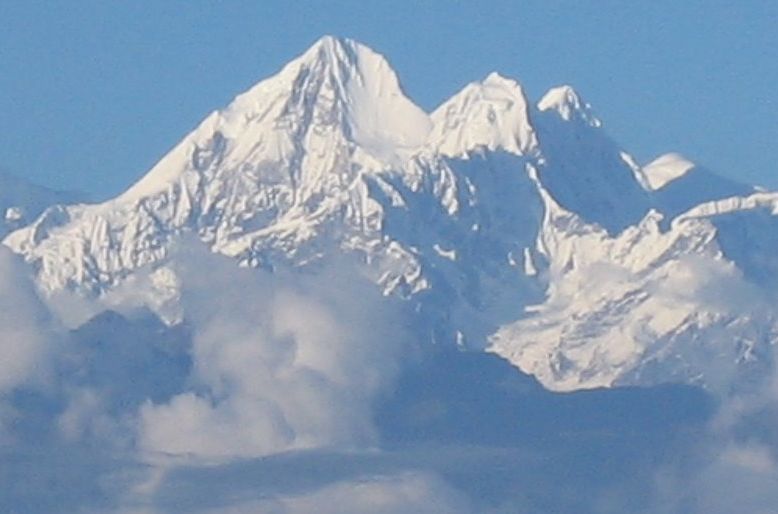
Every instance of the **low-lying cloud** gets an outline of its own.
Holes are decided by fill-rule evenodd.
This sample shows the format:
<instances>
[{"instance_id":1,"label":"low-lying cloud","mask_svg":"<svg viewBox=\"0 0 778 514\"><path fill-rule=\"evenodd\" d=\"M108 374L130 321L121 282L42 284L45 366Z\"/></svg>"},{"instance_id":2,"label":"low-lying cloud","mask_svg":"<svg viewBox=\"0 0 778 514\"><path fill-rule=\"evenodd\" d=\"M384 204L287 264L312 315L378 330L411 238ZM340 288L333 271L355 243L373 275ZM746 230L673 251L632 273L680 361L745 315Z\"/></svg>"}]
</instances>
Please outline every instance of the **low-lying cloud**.
<instances>
[{"instance_id":1,"label":"low-lying cloud","mask_svg":"<svg viewBox=\"0 0 778 514\"><path fill-rule=\"evenodd\" d=\"M164 403L145 402L139 413L139 445L144 451L212 457L257 456L292 449L331 446L369 445L375 442L371 408L374 400L394 378L405 337L398 311L367 282L335 265L322 265L317 272L288 276L238 268L231 261L188 247L177 254L176 273L181 277L183 314L191 329L193 369L190 388Z\"/></svg>"},{"instance_id":2,"label":"low-lying cloud","mask_svg":"<svg viewBox=\"0 0 778 514\"><path fill-rule=\"evenodd\" d=\"M37 294L28 270L22 262L20 258L4 247L0 245L0 395L28 380L42 370L42 359L47 353L51 342L50 325L46 309Z\"/></svg>"},{"instance_id":3,"label":"low-lying cloud","mask_svg":"<svg viewBox=\"0 0 778 514\"><path fill-rule=\"evenodd\" d=\"M402 471L387 475L370 475L318 485L297 493L267 494L258 499L223 498L215 500L216 506L179 508L152 504L143 506L124 506L114 510L112 514L177 514L185 511L191 514L309 514L315 512L319 514L468 514L474 512L471 501L433 473L416 471Z\"/></svg>"},{"instance_id":4,"label":"low-lying cloud","mask_svg":"<svg viewBox=\"0 0 778 514\"><path fill-rule=\"evenodd\" d=\"M45 307L38 295L28 270L20 258L0 244L0 442L10 437L8 427L17 416L16 409L10 403L9 396L15 389L23 385L32 385L39 386L47 380L54 337L54 329Z\"/></svg>"},{"instance_id":5,"label":"low-lying cloud","mask_svg":"<svg viewBox=\"0 0 778 514\"><path fill-rule=\"evenodd\" d=\"M399 370L415 351L405 327L413 320L397 302L381 295L369 280L360 278L356 262L321 263L298 271L239 269L232 260L208 252L201 244L186 242L164 269L139 274L135 282L95 302L58 306L82 320L111 306L126 318L108 316L67 336L56 330L23 265L16 257L0 248L0 425L21 415L11 398L15 391L31 387L54 399L35 400L36 416L49 407L50 417L32 418L37 427L48 424L57 436L42 454L23 464L43 477L26 485L0 468L0 510L9 505L20 512L49 512L53 501L37 509L24 504L72 466L79 482L59 492L85 513L98 504L98 512L236 514L326 512L534 512L538 505L572 506L557 496L561 488L580 499L576 512L630 512L632 494L635 484L602 501L595 497L614 476L590 485L586 469L563 486L557 482L562 469L582 468L583 453L606 454L588 432L572 433L560 449L529 446L500 461L493 456L512 449L489 450L476 457L466 455L466 444L439 449L435 444L406 451L381 445L373 419L376 402L395 390ZM778 436L778 387L770 385L725 401L719 415L700 439L681 449L657 469L636 461L634 483L656 474L655 499L640 514L698 513L767 512L778 502ZM719 262L688 260L656 294L659 301L675 304L701 302L713 311L744 312L761 302L738 274ZM142 310L160 308L145 292L168 285L180 287L167 299L175 299L182 325L168 328ZM91 457L79 444L110 453L123 448L119 464L96 460L111 479L96 479ZM172 508L191 489L206 489L214 502L194 508ZM246 472L262 482L261 495L250 480L214 493L214 480L234 481ZM205 479L178 482L178 473L219 462ZM452 406L478 388L464 382L461 388L440 390ZM333 457L323 465L313 457L296 460L302 449L332 449ZM624 280L623 270L601 267L591 275L598 280ZM257 457L262 466L241 468L241 462ZM265 480L281 468L283 481ZM549 457L563 459L558 464L538 464ZM587 409L607 409L609 405L588 403ZM467 380L483 379L474 371ZM83 455L82 464L69 461Z\"/></svg>"},{"instance_id":6,"label":"low-lying cloud","mask_svg":"<svg viewBox=\"0 0 778 514\"><path fill-rule=\"evenodd\" d=\"M396 475L380 477L368 477L360 480L340 482L298 495L244 503L203 512L203 514L308 514L314 512L321 514L401 514L409 513L420 514L463 514L470 512L467 500L459 493L432 474L408 472Z\"/></svg>"}]
</instances>

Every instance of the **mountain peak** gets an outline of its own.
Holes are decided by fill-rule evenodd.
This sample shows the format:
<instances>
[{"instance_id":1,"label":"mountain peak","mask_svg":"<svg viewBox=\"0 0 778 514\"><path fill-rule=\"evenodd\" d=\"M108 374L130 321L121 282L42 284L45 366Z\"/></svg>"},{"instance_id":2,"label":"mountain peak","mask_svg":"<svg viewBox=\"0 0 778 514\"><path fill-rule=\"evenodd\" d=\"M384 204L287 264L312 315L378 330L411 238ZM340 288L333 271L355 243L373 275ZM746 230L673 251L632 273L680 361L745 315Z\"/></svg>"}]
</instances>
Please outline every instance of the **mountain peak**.
<instances>
[{"instance_id":1,"label":"mountain peak","mask_svg":"<svg viewBox=\"0 0 778 514\"><path fill-rule=\"evenodd\" d=\"M574 88L568 85L564 85L552 88L541 98L536 107L541 111L550 112L556 112L563 120L568 121L578 120L592 127L601 127L601 121L595 116L589 103L585 102Z\"/></svg>"},{"instance_id":2,"label":"mountain peak","mask_svg":"<svg viewBox=\"0 0 778 514\"><path fill-rule=\"evenodd\" d=\"M275 92L294 101L308 101L304 106L314 106L317 100L335 104L344 111L361 108L371 102L379 102L389 97L401 97L407 102L397 75L384 56L362 44L350 39L331 36L323 36L304 52L284 66L278 74L262 81L238 97L228 109L250 108L259 101L266 102L269 92ZM264 105L258 107L263 110Z\"/></svg>"},{"instance_id":3,"label":"mountain peak","mask_svg":"<svg viewBox=\"0 0 778 514\"><path fill-rule=\"evenodd\" d=\"M527 99L521 85L517 82L494 72L481 81L470 83L434 111L431 116L433 127L430 137L430 145L438 152L449 157L465 157L469 152L482 148L490 150L501 150L520 155L532 153L537 147L537 140L529 119Z\"/></svg>"},{"instance_id":4,"label":"mountain peak","mask_svg":"<svg viewBox=\"0 0 778 514\"><path fill-rule=\"evenodd\" d=\"M277 116L283 118L295 113L301 124L311 123L322 129L339 131L347 141L355 144L378 158L391 160L395 154L415 150L425 142L430 124L427 114L413 103L405 94L396 73L385 57L367 46L350 39L325 35L300 56L285 66L279 74L262 82L237 99L228 109L239 109L255 106L264 111L268 103L268 90L276 91L285 107Z\"/></svg>"},{"instance_id":5,"label":"mountain peak","mask_svg":"<svg viewBox=\"0 0 778 514\"><path fill-rule=\"evenodd\" d=\"M328 52L332 55L337 55L349 50L353 50L358 47L364 47L366 46L349 38L342 37L331 35L324 35L317 40L305 53L320 51Z\"/></svg>"},{"instance_id":6,"label":"mountain peak","mask_svg":"<svg viewBox=\"0 0 778 514\"><path fill-rule=\"evenodd\" d=\"M517 81L502 75L499 72L493 71L480 83L487 85L507 87L520 87Z\"/></svg>"},{"instance_id":7,"label":"mountain peak","mask_svg":"<svg viewBox=\"0 0 778 514\"><path fill-rule=\"evenodd\" d=\"M360 67L364 65L369 61L380 61L386 68L390 68L384 57L362 44L350 39L327 35L319 39L302 54L285 66L285 70L289 68L294 70L302 66L310 67L318 63L333 67L331 71L338 73L344 80L351 75L360 73Z\"/></svg>"},{"instance_id":8,"label":"mountain peak","mask_svg":"<svg viewBox=\"0 0 778 514\"><path fill-rule=\"evenodd\" d=\"M213 164L225 169L246 169L270 163L300 163L311 164L317 154L344 155L359 153L362 164L380 166L399 161L425 144L430 127L429 117L404 94L396 74L386 59L366 46L349 39L325 36L281 69L278 74L262 81L238 96L224 109L211 114L140 181L123 195L123 199L133 201L164 189L187 171L204 172ZM318 164L329 169L335 164L325 159Z\"/></svg>"}]
</instances>

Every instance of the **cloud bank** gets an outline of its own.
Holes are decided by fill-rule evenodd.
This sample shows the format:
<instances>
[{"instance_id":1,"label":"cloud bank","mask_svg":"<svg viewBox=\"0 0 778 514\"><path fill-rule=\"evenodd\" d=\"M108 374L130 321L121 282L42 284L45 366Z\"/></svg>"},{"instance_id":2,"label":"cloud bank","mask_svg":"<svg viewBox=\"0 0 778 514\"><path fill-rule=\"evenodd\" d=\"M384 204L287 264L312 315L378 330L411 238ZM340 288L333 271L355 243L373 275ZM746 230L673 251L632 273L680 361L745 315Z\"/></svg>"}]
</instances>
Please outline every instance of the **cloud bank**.
<instances>
[{"instance_id":1,"label":"cloud bank","mask_svg":"<svg viewBox=\"0 0 778 514\"><path fill-rule=\"evenodd\" d=\"M42 359L48 351L52 335L47 311L37 294L28 270L19 257L3 246L0 246L0 394L8 391L33 377L37 372L42 371Z\"/></svg>"},{"instance_id":2,"label":"cloud bank","mask_svg":"<svg viewBox=\"0 0 778 514\"><path fill-rule=\"evenodd\" d=\"M399 372L416 351L406 329L414 318L361 277L354 262L321 263L304 270L266 272L237 268L233 261L210 253L199 244L184 243L167 268L140 275L135 283L91 304L76 305L80 312L99 315L67 336L56 328L21 264L12 254L0 252L0 323L2 327L0 406L7 422L22 415L13 393L29 387L52 397L48 418L30 418L38 425L51 425L59 438L48 441L44 457L34 453L30 461L12 457L43 478L26 482L0 468L0 510L9 506L22 513L50 512L59 495L83 511L147 514L186 512L241 514L323 512L533 512L539 505L566 506L560 487L585 503L575 512L652 514L729 512L738 505L748 512L767 512L778 500L778 438L772 435L778 422L778 388L770 386L726 401L714 423L695 441L659 463L658 471L636 460L632 468L637 478L604 500L598 496L614 476L590 483L587 455L611 457L598 438L583 430L558 439L562 447L499 448L469 455L466 443L442 449L429 442L407 451L381 444L373 418L377 401L397 390ZM679 304L704 296L708 305L725 311L757 303L750 287L726 267L689 260L658 297ZM484 381L483 367L441 389L445 402L421 405L418 416L435 416L435 408L456 408L463 400L488 404L489 396L470 398L482 389L466 381ZM144 310L160 307L148 303L143 289L175 284L181 325L168 328ZM632 510L626 507L646 502L629 500L642 477L656 475L649 507ZM643 439L606 435L605 442L616 442L613 458L631 458L643 452L660 461L649 449L627 450L627 443ZM187 487L207 491L213 503L177 508L174 501L186 497ZM34 506L46 484L66 476L75 480L49 492L52 501ZM255 480L213 492L216 482L238 480L243 471ZM582 421L606 408L608 404L582 403ZM322 466L306 449L328 449L334 456ZM114 456L118 447L123 453L117 462L93 457L84 447ZM497 413L491 420L466 425L488 433L488 423L503 423ZM603 280L620 271L600 268L592 279ZM199 480L194 470L206 463L213 473ZM571 481L562 487L558 481L562 467ZM177 481L177 472L195 474L191 481ZM280 468L286 480L267 485ZM109 306L124 315L99 312ZM263 464L240 468L244 460ZM444 419L461 421L454 413ZM560 460L546 466L543 459Z\"/></svg>"},{"instance_id":3,"label":"cloud bank","mask_svg":"<svg viewBox=\"0 0 778 514\"><path fill-rule=\"evenodd\" d=\"M408 472L390 476L364 478L360 480L340 482L296 496L290 496L240 504L234 506L207 511L202 514L308 514L314 512L321 514L403 514L407 513L424 514L463 514L470 512L467 500L459 493L433 475L415 472Z\"/></svg>"},{"instance_id":4,"label":"cloud bank","mask_svg":"<svg viewBox=\"0 0 778 514\"><path fill-rule=\"evenodd\" d=\"M13 391L23 385L40 387L48 379L55 329L48 315L48 311L38 295L28 270L20 258L0 244L0 442L10 437L8 427L19 414L10 401Z\"/></svg>"},{"instance_id":5,"label":"cloud bank","mask_svg":"<svg viewBox=\"0 0 778 514\"><path fill-rule=\"evenodd\" d=\"M190 246L177 253L176 272L182 284L183 313L192 333L192 371L189 389L162 403L146 402L139 411L139 445L144 451L212 457L259 456L292 449L332 446L363 446L375 443L371 409L374 399L394 380L402 348L407 342L400 313L365 280L335 264L322 265L317 272L297 275L273 274L237 268L232 262Z\"/></svg>"}]
</instances>

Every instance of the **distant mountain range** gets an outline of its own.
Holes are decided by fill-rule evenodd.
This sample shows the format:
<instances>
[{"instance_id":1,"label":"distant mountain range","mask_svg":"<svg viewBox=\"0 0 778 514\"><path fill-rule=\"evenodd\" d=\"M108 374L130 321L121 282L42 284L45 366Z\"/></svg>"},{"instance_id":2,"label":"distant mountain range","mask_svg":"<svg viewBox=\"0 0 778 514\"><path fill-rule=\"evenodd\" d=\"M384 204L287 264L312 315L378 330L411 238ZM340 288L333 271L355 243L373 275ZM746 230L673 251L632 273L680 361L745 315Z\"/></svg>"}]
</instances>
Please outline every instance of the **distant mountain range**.
<instances>
[{"instance_id":1,"label":"distant mountain range","mask_svg":"<svg viewBox=\"0 0 778 514\"><path fill-rule=\"evenodd\" d=\"M23 227L38 218L45 209L56 204L70 204L85 200L85 195L74 192L52 190L35 184L11 174L0 172L0 229L0 238L12 231Z\"/></svg>"}]
</instances>

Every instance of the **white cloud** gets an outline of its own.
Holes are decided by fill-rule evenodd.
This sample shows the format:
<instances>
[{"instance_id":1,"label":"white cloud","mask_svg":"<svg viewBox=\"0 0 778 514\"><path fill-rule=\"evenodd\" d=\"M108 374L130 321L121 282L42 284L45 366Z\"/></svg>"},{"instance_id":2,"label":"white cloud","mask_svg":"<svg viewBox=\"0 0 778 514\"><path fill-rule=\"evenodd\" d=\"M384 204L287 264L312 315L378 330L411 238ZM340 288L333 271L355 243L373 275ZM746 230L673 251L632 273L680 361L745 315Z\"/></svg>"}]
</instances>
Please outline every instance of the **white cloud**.
<instances>
[{"instance_id":1,"label":"white cloud","mask_svg":"<svg viewBox=\"0 0 778 514\"><path fill-rule=\"evenodd\" d=\"M778 440L775 435L778 431L778 381L775 375L772 380L763 381L760 387L747 392L741 391L727 397L722 397L719 409L700 438L680 453L683 458L681 464L673 462L658 474L659 487L654 512L665 514L681 512L693 514L726 514L732 512L746 512L758 514L775 514L778 510Z\"/></svg>"},{"instance_id":2,"label":"white cloud","mask_svg":"<svg viewBox=\"0 0 778 514\"><path fill-rule=\"evenodd\" d=\"M746 445L734 445L729 447L722 453L721 458L723 462L743 469L749 471L760 473L773 473L777 470L775 461L769 448L761 445Z\"/></svg>"},{"instance_id":3,"label":"white cloud","mask_svg":"<svg viewBox=\"0 0 778 514\"><path fill-rule=\"evenodd\" d=\"M185 511L192 514L308 514L314 512L318 514L463 514L475 512L471 500L432 473L413 471L403 471L385 475L368 475L318 486L312 486L296 493L276 494L265 494L259 499L247 499L240 495L230 498L221 498L207 508L181 508L161 505L152 498L139 502L138 496L130 501L136 505L127 504L113 512L117 514L174 514Z\"/></svg>"},{"instance_id":4,"label":"white cloud","mask_svg":"<svg viewBox=\"0 0 778 514\"><path fill-rule=\"evenodd\" d=\"M746 280L740 270L730 262L701 255L687 255L674 262L662 279L654 284L652 292L671 305L675 303L690 303L712 311L730 314L764 314L767 299L760 289Z\"/></svg>"},{"instance_id":5,"label":"white cloud","mask_svg":"<svg viewBox=\"0 0 778 514\"><path fill-rule=\"evenodd\" d=\"M466 500L442 481L429 474L407 473L400 475L337 483L305 494L251 503L209 511L208 514L285 514L306 514L314 512L321 514L403 514L407 513L422 514L455 514L468 512Z\"/></svg>"},{"instance_id":6,"label":"white cloud","mask_svg":"<svg viewBox=\"0 0 778 514\"><path fill-rule=\"evenodd\" d=\"M40 378L45 370L45 359L49 351L51 342L50 325L45 307L38 297L33 283L20 258L0 244L0 395L7 392L25 382L34 378Z\"/></svg>"},{"instance_id":7,"label":"white cloud","mask_svg":"<svg viewBox=\"0 0 778 514\"><path fill-rule=\"evenodd\" d=\"M295 448L365 445L374 441L371 413L372 401L395 377L398 355L404 340L392 300L383 297L367 282L337 266L322 266L317 272L294 275L273 274L237 268L232 261L203 252L190 245L175 256L176 269L181 281L184 315L193 332L192 354L194 365L192 388L159 405L148 402L141 408L139 426L141 448L146 451L214 457L262 455Z\"/></svg>"}]
</instances>

